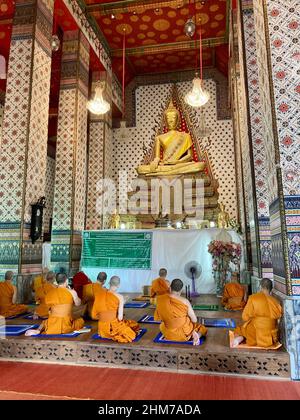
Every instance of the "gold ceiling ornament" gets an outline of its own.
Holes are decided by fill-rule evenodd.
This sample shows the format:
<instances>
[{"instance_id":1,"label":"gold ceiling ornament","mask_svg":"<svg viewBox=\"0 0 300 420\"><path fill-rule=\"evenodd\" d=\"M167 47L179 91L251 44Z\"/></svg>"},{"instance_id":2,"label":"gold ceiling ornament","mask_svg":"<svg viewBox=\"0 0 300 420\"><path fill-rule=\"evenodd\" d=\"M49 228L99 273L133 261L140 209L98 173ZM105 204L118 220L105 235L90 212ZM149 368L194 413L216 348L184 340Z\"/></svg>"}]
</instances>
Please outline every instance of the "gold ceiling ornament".
<instances>
[{"instance_id":1,"label":"gold ceiling ornament","mask_svg":"<svg viewBox=\"0 0 300 420\"><path fill-rule=\"evenodd\" d=\"M153 22L153 27L158 31L165 31L169 29L170 25L169 21L168 21L165 19L158 19Z\"/></svg>"},{"instance_id":2,"label":"gold ceiling ornament","mask_svg":"<svg viewBox=\"0 0 300 420\"><path fill-rule=\"evenodd\" d=\"M116 26L116 30L118 33L123 35L125 31L126 36L127 35L129 35L133 30L132 26L129 24L125 23L121 23Z\"/></svg>"}]
</instances>

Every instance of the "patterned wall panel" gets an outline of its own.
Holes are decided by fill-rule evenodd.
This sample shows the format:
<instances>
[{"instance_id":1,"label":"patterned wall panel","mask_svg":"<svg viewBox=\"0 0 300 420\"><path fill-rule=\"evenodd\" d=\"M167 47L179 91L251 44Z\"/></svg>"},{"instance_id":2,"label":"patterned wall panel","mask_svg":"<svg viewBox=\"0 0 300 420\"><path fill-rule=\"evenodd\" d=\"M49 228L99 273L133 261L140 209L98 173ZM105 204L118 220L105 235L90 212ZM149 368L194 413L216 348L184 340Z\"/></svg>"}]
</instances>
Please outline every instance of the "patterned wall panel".
<instances>
[{"instance_id":1,"label":"patterned wall panel","mask_svg":"<svg viewBox=\"0 0 300 420\"><path fill-rule=\"evenodd\" d=\"M261 94L259 86L259 78L257 56L255 27L253 10L247 11L242 11L244 35L245 49L245 63L247 74L247 80L248 98L252 139L251 144L254 164L256 207L258 222L259 245L261 258L261 264L262 274L268 277L272 277L271 244L271 237L269 221L269 191L267 181L268 177L266 155L265 147L263 139L264 133L262 109L261 108ZM258 275L258 273L253 274Z\"/></svg>"},{"instance_id":2,"label":"patterned wall panel","mask_svg":"<svg viewBox=\"0 0 300 420\"><path fill-rule=\"evenodd\" d=\"M114 129L114 153L117 170L127 170L129 182L136 177L136 173L135 168L142 163L144 155L148 150L150 145L158 131L161 123L161 119L171 93L172 84L161 84L141 86L136 89L136 127L126 129L125 139L120 136L120 129ZM220 185L219 189L220 201L223 201L232 218L236 216L236 196L235 173L234 144L231 120L217 120L216 91L216 83L209 79L204 82L206 90L209 90L211 97L209 104L204 107L204 116L206 125L212 130L209 138L203 138L199 140L201 148L207 150L214 175L218 180ZM192 86L191 81L178 83L177 85L180 96L183 96ZM200 111L191 110L191 118L195 121L199 128L201 117Z\"/></svg>"},{"instance_id":3,"label":"patterned wall panel","mask_svg":"<svg viewBox=\"0 0 300 420\"><path fill-rule=\"evenodd\" d=\"M33 76L31 88L31 100L30 121L27 165L26 184L25 209L24 218L25 222L30 222L31 212L31 208L30 204L35 203L40 197L45 195L45 184L47 160L47 147L48 129L49 96L51 71L51 56L45 54L42 46L35 40L33 63Z\"/></svg>"},{"instance_id":4,"label":"patterned wall panel","mask_svg":"<svg viewBox=\"0 0 300 420\"><path fill-rule=\"evenodd\" d=\"M0 148L1 148L2 132L3 123L4 111L4 104L0 103Z\"/></svg>"},{"instance_id":5,"label":"patterned wall panel","mask_svg":"<svg viewBox=\"0 0 300 420\"><path fill-rule=\"evenodd\" d=\"M1 147L0 184L0 242L1 252L0 271L2 272L9 268L23 272L39 271L41 264L41 240L33 246L29 238L30 223L30 204L36 201L39 197L44 195L47 152L47 138L51 61L51 53L50 40L52 32L53 0L24 2L17 0L13 24L7 76L7 83Z\"/></svg>"},{"instance_id":6,"label":"patterned wall panel","mask_svg":"<svg viewBox=\"0 0 300 420\"><path fill-rule=\"evenodd\" d=\"M55 160L52 158L48 156L47 158L46 177L45 193L46 201L46 206L44 210L44 221L43 228L44 232L49 232L50 224L50 219L52 218L53 212L54 189L55 181Z\"/></svg>"},{"instance_id":7,"label":"patterned wall panel","mask_svg":"<svg viewBox=\"0 0 300 420\"><path fill-rule=\"evenodd\" d=\"M86 176L87 154L87 108L89 51L89 46L83 34L78 31L64 32L61 85L59 104L56 160L55 185L52 234L51 259L52 268L56 270L60 267L64 267L68 271L76 271L79 265L81 244L81 231L84 227L86 202Z\"/></svg>"},{"instance_id":8,"label":"patterned wall panel","mask_svg":"<svg viewBox=\"0 0 300 420\"><path fill-rule=\"evenodd\" d=\"M259 87L261 94L261 110L263 133L263 142L266 155L266 170L268 175L266 178L269 194L269 199L271 204L278 196L278 190L276 173L274 140L272 114L272 105L270 93L269 75L267 51L268 47L266 41L265 30L264 13L262 1L256 1L254 4L254 20L256 39L257 62L258 68L258 75Z\"/></svg>"},{"instance_id":9,"label":"patterned wall panel","mask_svg":"<svg viewBox=\"0 0 300 420\"><path fill-rule=\"evenodd\" d=\"M103 178L104 166L103 151L104 153L104 137L105 123L96 119L90 119L89 130L89 147L88 166L87 201L86 229L102 229L102 218L98 211L99 201L99 194L97 190L98 181Z\"/></svg>"},{"instance_id":10,"label":"patterned wall panel","mask_svg":"<svg viewBox=\"0 0 300 420\"><path fill-rule=\"evenodd\" d=\"M299 169L300 155L300 131L299 127L300 121L300 53L299 49L300 29L300 4L298 0L291 0L287 1L283 0L266 0L267 15L271 52L272 79L274 88L274 96L280 158L282 170L284 195L288 196L295 195L300 195L300 173Z\"/></svg>"}]
</instances>

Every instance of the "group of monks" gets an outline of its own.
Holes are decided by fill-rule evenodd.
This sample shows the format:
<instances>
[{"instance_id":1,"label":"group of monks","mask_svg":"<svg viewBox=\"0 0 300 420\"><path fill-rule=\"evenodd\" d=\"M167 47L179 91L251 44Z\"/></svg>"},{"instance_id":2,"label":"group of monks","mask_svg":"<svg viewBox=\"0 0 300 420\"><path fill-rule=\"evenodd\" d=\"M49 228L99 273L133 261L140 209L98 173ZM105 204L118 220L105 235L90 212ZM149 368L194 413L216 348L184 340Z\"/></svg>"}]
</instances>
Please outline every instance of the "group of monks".
<instances>
[{"instance_id":1,"label":"group of monks","mask_svg":"<svg viewBox=\"0 0 300 420\"><path fill-rule=\"evenodd\" d=\"M133 342L141 328L136 321L124 319L124 297L117 292L120 285L120 277L112 276L106 289L107 274L103 272L99 273L95 283L91 282L83 272L77 273L73 279L73 289L69 285L67 275L63 273L44 272L41 276L37 277L32 285L37 305L33 315L34 319L45 318L38 329L26 331L26 335L47 334L64 334L83 329L85 315L94 320L98 320L98 335L122 343ZM245 323L234 330L234 339L230 347L235 347L244 341L250 346L258 346L267 348L278 343L278 321L282 315L282 309L277 300L271 295L272 289L272 281L268 279L261 279L261 292L251 295L247 300L247 293L245 288L236 281L225 285L222 300L222 304L226 310L243 310L242 318ZM167 279L167 270L163 268L159 272L159 277L152 282L150 293L151 303L156 305L154 319L160 322L160 329L165 339L172 341L187 341L192 340L194 345L199 345L201 336L206 336L207 328L197 322L197 318L189 300L181 296L184 284L180 279L175 279L170 283ZM28 306L16 304L17 290L13 283L13 273L9 270L5 275L5 280L0 283L0 316L9 317L27 312Z\"/></svg>"}]
</instances>

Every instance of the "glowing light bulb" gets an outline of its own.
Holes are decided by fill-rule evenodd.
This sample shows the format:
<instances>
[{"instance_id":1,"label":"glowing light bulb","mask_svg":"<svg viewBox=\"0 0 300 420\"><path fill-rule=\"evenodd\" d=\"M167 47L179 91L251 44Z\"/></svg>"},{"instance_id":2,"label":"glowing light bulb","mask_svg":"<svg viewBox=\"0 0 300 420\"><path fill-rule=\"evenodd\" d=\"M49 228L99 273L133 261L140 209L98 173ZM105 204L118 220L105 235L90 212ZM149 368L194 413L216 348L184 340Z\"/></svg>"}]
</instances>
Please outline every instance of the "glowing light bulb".
<instances>
[{"instance_id":1,"label":"glowing light bulb","mask_svg":"<svg viewBox=\"0 0 300 420\"><path fill-rule=\"evenodd\" d=\"M193 107L200 107L204 105L209 101L210 97L210 96L208 92L203 90L202 85L202 80L197 77L193 79L193 86L191 91L187 93L187 94L184 99L187 104Z\"/></svg>"},{"instance_id":2,"label":"glowing light bulb","mask_svg":"<svg viewBox=\"0 0 300 420\"><path fill-rule=\"evenodd\" d=\"M110 105L103 97L103 88L104 87L99 84L95 89L95 94L94 98L87 103L87 109L92 113L98 115L102 115L106 113L110 110Z\"/></svg>"}]
</instances>

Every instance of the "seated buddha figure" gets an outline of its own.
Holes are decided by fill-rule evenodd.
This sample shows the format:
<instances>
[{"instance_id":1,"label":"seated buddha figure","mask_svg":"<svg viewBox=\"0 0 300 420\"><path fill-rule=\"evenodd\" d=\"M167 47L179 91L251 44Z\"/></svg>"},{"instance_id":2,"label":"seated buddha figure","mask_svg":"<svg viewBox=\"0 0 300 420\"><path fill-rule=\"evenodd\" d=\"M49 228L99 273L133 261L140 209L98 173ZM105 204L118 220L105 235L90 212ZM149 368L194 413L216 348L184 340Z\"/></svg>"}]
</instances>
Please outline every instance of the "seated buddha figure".
<instances>
[{"instance_id":1,"label":"seated buddha figure","mask_svg":"<svg viewBox=\"0 0 300 420\"><path fill-rule=\"evenodd\" d=\"M138 175L151 176L178 175L183 174L196 173L204 170L205 164L202 162L194 162L192 156L192 140L190 134L185 132L181 132L176 130L179 120L179 113L171 101L164 113L167 127L169 131L156 137L155 142L155 155L154 160L147 165L142 165L137 168ZM163 152L163 156L161 160L161 148Z\"/></svg>"}]
</instances>

